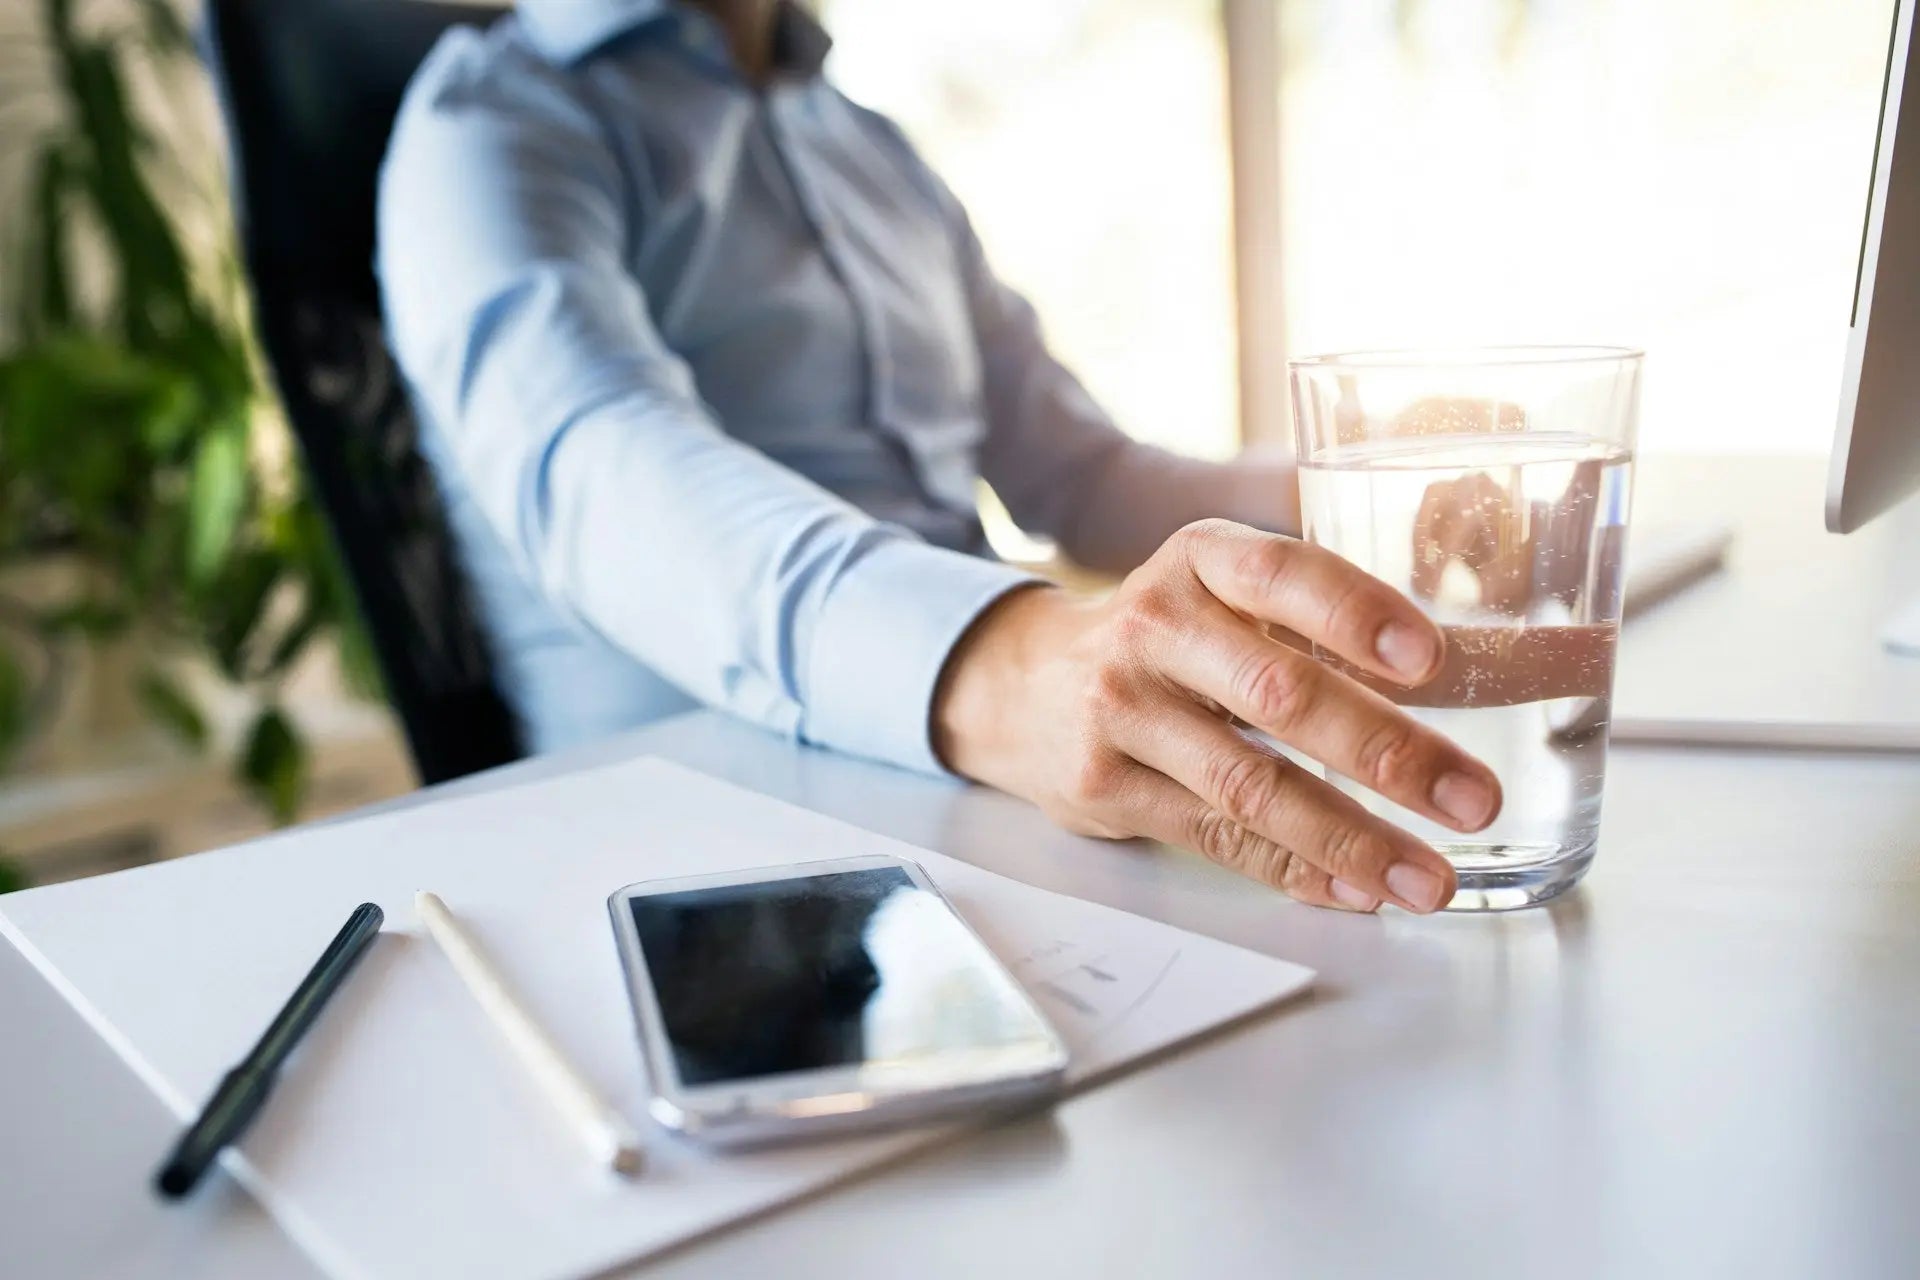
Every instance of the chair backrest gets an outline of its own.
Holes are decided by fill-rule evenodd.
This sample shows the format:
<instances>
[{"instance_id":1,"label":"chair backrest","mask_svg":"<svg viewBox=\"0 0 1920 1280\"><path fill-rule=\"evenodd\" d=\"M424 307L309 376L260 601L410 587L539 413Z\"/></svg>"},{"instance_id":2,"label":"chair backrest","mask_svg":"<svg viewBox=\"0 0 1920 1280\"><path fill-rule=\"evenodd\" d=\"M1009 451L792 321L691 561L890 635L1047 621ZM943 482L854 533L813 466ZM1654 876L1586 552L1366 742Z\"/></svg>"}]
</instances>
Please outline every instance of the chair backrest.
<instances>
[{"instance_id":1,"label":"chair backrest","mask_svg":"<svg viewBox=\"0 0 1920 1280\"><path fill-rule=\"evenodd\" d=\"M384 341L373 269L374 205L378 169L406 82L440 33L455 23L486 24L501 15L500 7L415 0L208 0L203 45L232 143L234 200L263 346L317 496L341 553L423 782L435 782L515 759L522 753L510 714L494 686L486 641L448 536L434 480L416 450L417 424Z\"/></svg>"}]
</instances>

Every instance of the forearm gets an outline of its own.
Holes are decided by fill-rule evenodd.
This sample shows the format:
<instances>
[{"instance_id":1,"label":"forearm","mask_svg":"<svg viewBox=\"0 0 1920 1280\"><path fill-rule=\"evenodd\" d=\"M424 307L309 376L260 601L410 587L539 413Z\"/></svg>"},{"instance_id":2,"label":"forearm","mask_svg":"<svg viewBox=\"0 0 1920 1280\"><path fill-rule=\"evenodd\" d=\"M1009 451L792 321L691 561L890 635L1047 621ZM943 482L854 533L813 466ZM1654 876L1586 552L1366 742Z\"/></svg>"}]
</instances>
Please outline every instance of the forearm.
<instances>
[{"instance_id":1,"label":"forearm","mask_svg":"<svg viewBox=\"0 0 1920 1280\"><path fill-rule=\"evenodd\" d=\"M935 770L926 712L944 656L981 608L1027 577L1007 567L939 550L872 518L728 435L711 416L689 367L661 336L625 254L634 229L623 168L567 76L532 62L478 90L408 101L382 181L379 220L380 269L390 340L427 425L525 578L576 620L703 701L789 734L910 767Z\"/></svg>"},{"instance_id":2,"label":"forearm","mask_svg":"<svg viewBox=\"0 0 1920 1280\"><path fill-rule=\"evenodd\" d=\"M1175 531L1196 520L1219 517L1271 532L1297 536L1301 528L1296 470L1291 463L1259 458L1214 462L1184 457L1131 441L1093 475L1086 477L1077 516L1061 537L1063 550L1078 563L1106 572L1126 573L1145 561Z\"/></svg>"},{"instance_id":3,"label":"forearm","mask_svg":"<svg viewBox=\"0 0 1920 1280\"><path fill-rule=\"evenodd\" d=\"M936 548L860 512L711 427L628 403L611 404L561 435L545 457L527 455L520 464L526 486L497 484L484 502L544 592L585 624L705 703L798 738L920 770L938 769L927 734L927 709L945 655L982 607L1027 578L1017 571Z\"/></svg>"}]
</instances>

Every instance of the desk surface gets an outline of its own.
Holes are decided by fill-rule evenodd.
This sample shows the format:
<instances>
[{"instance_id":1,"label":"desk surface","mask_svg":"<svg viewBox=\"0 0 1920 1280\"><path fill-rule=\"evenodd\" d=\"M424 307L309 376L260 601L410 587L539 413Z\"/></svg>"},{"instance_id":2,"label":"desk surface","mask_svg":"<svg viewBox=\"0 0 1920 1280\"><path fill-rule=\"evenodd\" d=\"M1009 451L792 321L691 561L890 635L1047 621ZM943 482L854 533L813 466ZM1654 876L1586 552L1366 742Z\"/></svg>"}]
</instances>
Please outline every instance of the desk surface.
<instances>
[{"instance_id":1,"label":"desk surface","mask_svg":"<svg viewBox=\"0 0 1920 1280\"><path fill-rule=\"evenodd\" d=\"M648 1275L892 1275L911 1257L915 1275L1106 1274L1912 1276L1920 1267L1920 758L1619 749L1613 763L1600 857L1585 886L1549 909L1486 918L1354 918L1300 908L1176 850L1096 844L1056 831L1020 802L790 747L714 715L693 715L445 789L477 788L651 751L788 800L1058 891L1078 894L1315 966L1324 976L1315 998L1062 1105L1052 1116L986 1133L666 1259ZM189 1206L163 1210L148 1198L145 1179L174 1131L161 1106L10 947L0 946L0 1256L6 1276L309 1276L313 1270L246 1197L223 1183Z\"/></svg>"},{"instance_id":2,"label":"desk surface","mask_svg":"<svg viewBox=\"0 0 1920 1280\"><path fill-rule=\"evenodd\" d=\"M1632 619L1624 631L1615 710L1621 717L1676 725L1769 722L1799 729L1836 724L1895 732L1898 741L1920 741L1920 657L1892 655L1881 644L1881 632L1897 605L1920 598L1920 497L1847 538L1824 531L1825 459L1781 458L1656 458L1646 462L1636 480L1635 521L1727 521L1736 530L1726 569Z\"/></svg>"}]
</instances>

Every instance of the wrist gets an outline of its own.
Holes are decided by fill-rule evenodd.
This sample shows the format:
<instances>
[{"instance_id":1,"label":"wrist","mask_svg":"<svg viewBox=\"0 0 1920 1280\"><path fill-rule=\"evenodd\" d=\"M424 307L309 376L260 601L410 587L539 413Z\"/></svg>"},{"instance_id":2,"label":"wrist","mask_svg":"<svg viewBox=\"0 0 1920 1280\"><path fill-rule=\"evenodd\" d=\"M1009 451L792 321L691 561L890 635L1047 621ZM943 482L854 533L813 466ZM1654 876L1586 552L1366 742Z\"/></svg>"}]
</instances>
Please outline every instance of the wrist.
<instances>
[{"instance_id":1,"label":"wrist","mask_svg":"<svg viewBox=\"0 0 1920 1280\"><path fill-rule=\"evenodd\" d=\"M1298 484L1298 469L1292 460L1264 450L1251 456L1244 455L1235 464L1237 489L1234 518L1260 529L1296 538L1302 536L1301 508Z\"/></svg>"},{"instance_id":2,"label":"wrist","mask_svg":"<svg viewBox=\"0 0 1920 1280\"><path fill-rule=\"evenodd\" d=\"M978 782L999 783L997 765L1013 756L1022 733L1017 711L1027 703L1027 686L1047 647L1043 637L1074 607L1065 590L1048 584L1036 584L1012 590L981 613L950 651L937 685L930 714L933 750L945 768Z\"/></svg>"}]
</instances>

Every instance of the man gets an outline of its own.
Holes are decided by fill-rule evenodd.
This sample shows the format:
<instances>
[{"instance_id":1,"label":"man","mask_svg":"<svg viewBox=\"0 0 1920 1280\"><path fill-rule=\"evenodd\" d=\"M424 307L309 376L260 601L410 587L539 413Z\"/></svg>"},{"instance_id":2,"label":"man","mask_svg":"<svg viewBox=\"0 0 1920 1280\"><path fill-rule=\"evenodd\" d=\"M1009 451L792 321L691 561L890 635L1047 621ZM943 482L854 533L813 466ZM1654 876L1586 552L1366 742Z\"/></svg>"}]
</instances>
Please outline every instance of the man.
<instances>
[{"instance_id":1,"label":"man","mask_svg":"<svg viewBox=\"0 0 1920 1280\"><path fill-rule=\"evenodd\" d=\"M993 276L958 204L891 124L842 97L819 76L828 38L798 6L766 0L525 0L489 32L453 32L423 65L401 111L382 183L378 255L392 343L412 387L466 562L481 595L508 695L538 750L701 701L803 739L924 771L948 770L1030 798L1071 829L1104 837L1150 836L1191 847L1308 902L1369 912L1386 900L1419 912L1445 905L1455 880L1444 857L1233 728L1236 716L1457 831L1485 827L1501 803L1491 771L1357 683L1269 634L1322 644L1384 687L1417 685L1442 668L1443 637L1411 603L1326 553L1253 527L1294 528L1290 472L1180 460L1125 438L1048 352L1029 306ZM982 475L1019 520L1091 566L1130 573L1110 600L1081 602L987 557L973 502Z\"/></svg>"}]
</instances>

